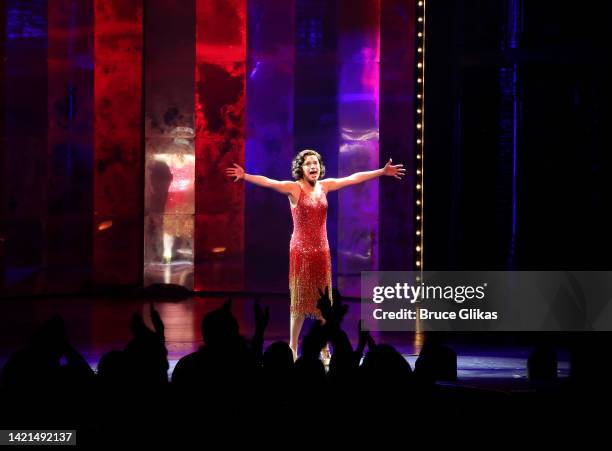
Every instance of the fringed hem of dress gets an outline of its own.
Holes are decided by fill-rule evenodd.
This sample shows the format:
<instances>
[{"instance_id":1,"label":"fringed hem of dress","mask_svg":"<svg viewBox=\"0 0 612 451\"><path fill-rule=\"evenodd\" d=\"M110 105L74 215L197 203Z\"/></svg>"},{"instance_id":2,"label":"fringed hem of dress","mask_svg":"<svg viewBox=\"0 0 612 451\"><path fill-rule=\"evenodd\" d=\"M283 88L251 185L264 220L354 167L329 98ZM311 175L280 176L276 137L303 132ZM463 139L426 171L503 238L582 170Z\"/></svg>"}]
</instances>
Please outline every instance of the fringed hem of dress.
<instances>
[{"instance_id":1,"label":"fringed hem of dress","mask_svg":"<svg viewBox=\"0 0 612 451\"><path fill-rule=\"evenodd\" d=\"M303 316L307 318L319 319L323 319L320 311L316 306L319 298L318 287L313 283L309 290L304 290L305 287L298 287L298 277L290 286L289 285L291 296L290 312L291 316ZM324 284L329 287L329 292L330 300L333 304L331 280L329 280ZM313 293L311 296L305 297L305 291ZM324 290L325 286L320 289Z\"/></svg>"}]
</instances>

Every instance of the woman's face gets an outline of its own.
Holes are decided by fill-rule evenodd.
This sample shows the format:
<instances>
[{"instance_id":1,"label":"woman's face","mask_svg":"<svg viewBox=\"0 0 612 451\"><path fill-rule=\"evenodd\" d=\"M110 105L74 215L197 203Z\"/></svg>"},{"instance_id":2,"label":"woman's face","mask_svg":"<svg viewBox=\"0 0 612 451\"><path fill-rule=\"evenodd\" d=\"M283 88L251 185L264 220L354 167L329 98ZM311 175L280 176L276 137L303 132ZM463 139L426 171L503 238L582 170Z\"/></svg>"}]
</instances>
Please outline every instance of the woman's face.
<instances>
[{"instance_id":1,"label":"woman's face","mask_svg":"<svg viewBox=\"0 0 612 451\"><path fill-rule=\"evenodd\" d=\"M310 155L306 157L302 166L304 180L312 184L313 184L318 180L320 173L320 168L319 161L317 157L313 155Z\"/></svg>"}]
</instances>

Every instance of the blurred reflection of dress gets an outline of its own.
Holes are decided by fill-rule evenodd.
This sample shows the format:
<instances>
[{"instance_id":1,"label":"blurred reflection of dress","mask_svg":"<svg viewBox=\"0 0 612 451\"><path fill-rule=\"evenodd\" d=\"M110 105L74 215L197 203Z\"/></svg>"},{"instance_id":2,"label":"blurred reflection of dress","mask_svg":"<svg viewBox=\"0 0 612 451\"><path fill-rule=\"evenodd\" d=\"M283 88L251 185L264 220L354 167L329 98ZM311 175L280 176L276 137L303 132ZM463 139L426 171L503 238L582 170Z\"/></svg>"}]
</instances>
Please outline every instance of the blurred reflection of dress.
<instances>
[{"instance_id":1,"label":"blurred reflection of dress","mask_svg":"<svg viewBox=\"0 0 612 451\"><path fill-rule=\"evenodd\" d=\"M194 223L193 225L195 165L193 159L180 154L169 158L172 180L169 187L163 219L163 227L164 233L177 237L190 239L193 235Z\"/></svg>"}]
</instances>

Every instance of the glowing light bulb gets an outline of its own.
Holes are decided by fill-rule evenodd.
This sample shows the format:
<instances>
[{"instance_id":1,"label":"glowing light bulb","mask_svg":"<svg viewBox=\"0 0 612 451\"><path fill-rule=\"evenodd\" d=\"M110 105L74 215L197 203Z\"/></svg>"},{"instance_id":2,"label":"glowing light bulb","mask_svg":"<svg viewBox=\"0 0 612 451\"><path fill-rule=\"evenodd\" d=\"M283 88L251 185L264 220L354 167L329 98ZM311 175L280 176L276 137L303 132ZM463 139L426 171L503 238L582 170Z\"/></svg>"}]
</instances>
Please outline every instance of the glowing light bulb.
<instances>
[{"instance_id":1,"label":"glowing light bulb","mask_svg":"<svg viewBox=\"0 0 612 451\"><path fill-rule=\"evenodd\" d=\"M417 184L416 187L417 190L420 190L421 189L421 185L419 184Z\"/></svg>"},{"instance_id":2,"label":"glowing light bulb","mask_svg":"<svg viewBox=\"0 0 612 451\"><path fill-rule=\"evenodd\" d=\"M420 127L422 127L420 123L418 125L417 123L417 128L420 129L422 128Z\"/></svg>"},{"instance_id":3,"label":"glowing light bulb","mask_svg":"<svg viewBox=\"0 0 612 451\"><path fill-rule=\"evenodd\" d=\"M416 251L419 252L421 251L421 247L420 246L416 246Z\"/></svg>"},{"instance_id":4,"label":"glowing light bulb","mask_svg":"<svg viewBox=\"0 0 612 451\"><path fill-rule=\"evenodd\" d=\"M417 113L420 114L422 113L422 110L421 109L417 109Z\"/></svg>"}]
</instances>

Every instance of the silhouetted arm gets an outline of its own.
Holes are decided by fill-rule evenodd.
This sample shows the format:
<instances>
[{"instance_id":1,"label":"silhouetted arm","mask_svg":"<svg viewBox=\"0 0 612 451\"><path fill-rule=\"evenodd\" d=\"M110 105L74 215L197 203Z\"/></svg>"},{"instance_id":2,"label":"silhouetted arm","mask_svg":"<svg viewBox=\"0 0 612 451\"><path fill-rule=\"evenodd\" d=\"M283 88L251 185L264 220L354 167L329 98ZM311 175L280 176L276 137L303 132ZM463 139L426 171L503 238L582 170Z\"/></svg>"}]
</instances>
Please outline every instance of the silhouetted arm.
<instances>
[{"instance_id":1,"label":"silhouetted arm","mask_svg":"<svg viewBox=\"0 0 612 451\"><path fill-rule=\"evenodd\" d=\"M354 352L354 358L358 366L363 356L366 345L367 345L370 351L375 345L375 343L369 331L362 327L362 321L360 320L358 324L358 345Z\"/></svg>"},{"instance_id":2,"label":"silhouetted arm","mask_svg":"<svg viewBox=\"0 0 612 451\"><path fill-rule=\"evenodd\" d=\"M165 343L165 327L161 318L158 311L155 308L152 300L150 303L150 308L151 320L153 324L155 332L163 343Z\"/></svg>"}]
</instances>

